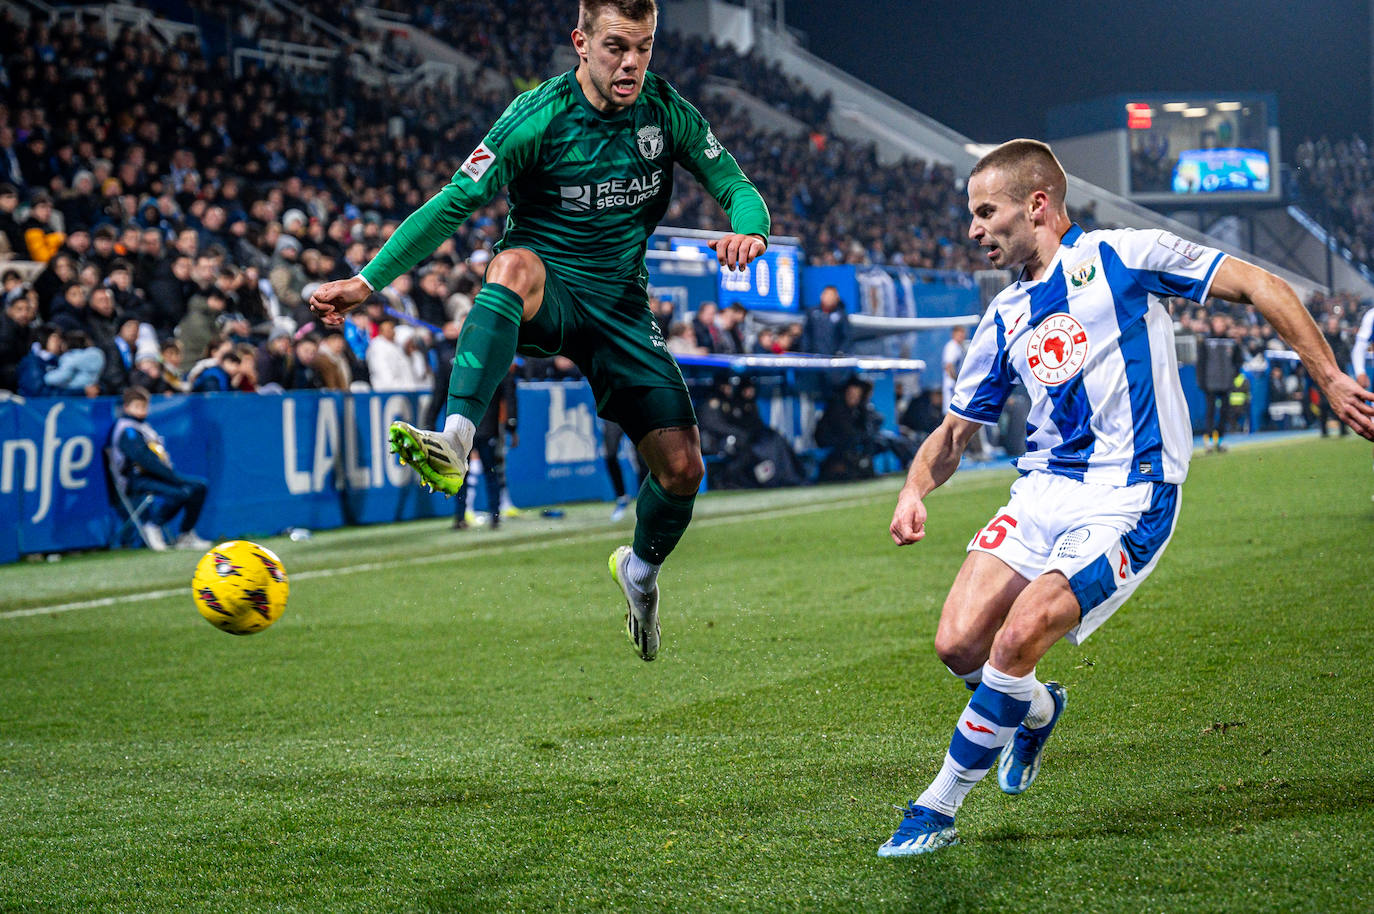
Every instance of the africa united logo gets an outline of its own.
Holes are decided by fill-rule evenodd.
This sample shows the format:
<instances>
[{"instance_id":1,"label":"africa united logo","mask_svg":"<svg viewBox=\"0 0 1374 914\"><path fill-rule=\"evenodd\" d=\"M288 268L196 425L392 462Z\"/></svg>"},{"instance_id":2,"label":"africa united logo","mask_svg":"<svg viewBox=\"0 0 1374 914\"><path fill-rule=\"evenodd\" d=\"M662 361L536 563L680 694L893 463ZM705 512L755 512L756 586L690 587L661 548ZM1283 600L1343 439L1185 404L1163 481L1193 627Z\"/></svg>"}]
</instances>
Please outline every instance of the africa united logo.
<instances>
[{"instance_id":1,"label":"africa united logo","mask_svg":"<svg viewBox=\"0 0 1374 914\"><path fill-rule=\"evenodd\" d=\"M237 576L241 576L242 566L234 563L230 558L220 552L213 552L215 572L221 577Z\"/></svg>"},{"instance_id":2,"label":"africa united logo","mask_svg":"<svg viewBox=\"0 0 1374 914\"><path fill-rule=\"evenodd\" d=\"M656 159L664 150L664 139L661 129L656 126L647 126L640 129L637 133L637 145L642 156L649 160Z\"/></svg>"},{"instance_id":3,"label":"africa united logo","mask_svg":"<svg viewBox=\"0 0 1374 914\"><path fill-rule=\"evenodd\" d=\"M1072 378L1082 369L1089 351L1086 333L1082 325L1070 315L1061 313L1049 316L1031 333L1027 346L1027 362L1032 373L1040 382L1048 386L1057 386Z\"/></svg>"}]
</instances>

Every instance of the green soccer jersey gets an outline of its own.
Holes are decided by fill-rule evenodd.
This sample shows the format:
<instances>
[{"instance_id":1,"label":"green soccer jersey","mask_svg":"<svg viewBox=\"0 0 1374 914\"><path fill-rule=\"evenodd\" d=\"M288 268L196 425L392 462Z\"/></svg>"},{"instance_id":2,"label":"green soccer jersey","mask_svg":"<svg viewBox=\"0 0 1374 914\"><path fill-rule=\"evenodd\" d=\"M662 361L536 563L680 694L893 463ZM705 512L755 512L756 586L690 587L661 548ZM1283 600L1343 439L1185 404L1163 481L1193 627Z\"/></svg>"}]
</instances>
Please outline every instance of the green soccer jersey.
<instances>
[{"instance_id":1,"label":"green soccer jersey","mask_svg":"<svg viewBox=\"0 0 1374 914\"><path fill-rule=\"evenodd\" d=\"M496 248L526 247L557 268L592 279L643 278L647 240L663 216L671 199L674 161L685 166L724 208L736 233L768 236L770 222L767 206L732 156L714 137L705 118L664 79L647 72L641 96L631 108L608 115L591 107L572 70L516 98L447 185L406 220L361 273L373 288L380 289L434 251L476 209L489 201L501 187L508 186L511 206L505 234Z\"/></svg>"}]
</instances>

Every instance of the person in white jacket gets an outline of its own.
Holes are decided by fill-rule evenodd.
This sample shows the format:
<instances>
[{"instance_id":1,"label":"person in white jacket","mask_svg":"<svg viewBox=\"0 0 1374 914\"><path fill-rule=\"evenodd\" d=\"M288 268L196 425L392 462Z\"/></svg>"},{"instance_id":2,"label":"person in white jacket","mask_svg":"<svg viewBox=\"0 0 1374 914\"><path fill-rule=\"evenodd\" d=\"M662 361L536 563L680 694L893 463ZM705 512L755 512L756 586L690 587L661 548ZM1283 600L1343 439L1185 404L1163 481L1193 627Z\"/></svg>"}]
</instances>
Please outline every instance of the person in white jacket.
<instances>
[{"instance_id":1,"label":"person in white jacket","mask_svg":"<svg viewBox=\"0 0 1374 914\"><path fill-rule=\"evenodd\" d=\"M374 390L410 390L428 386L416 376L413 361L396 338L397 334L396 318L385 311L378 321L377 335L371 340L367 350L367 361L371 385Z\"/></svg>"}]
</instances>

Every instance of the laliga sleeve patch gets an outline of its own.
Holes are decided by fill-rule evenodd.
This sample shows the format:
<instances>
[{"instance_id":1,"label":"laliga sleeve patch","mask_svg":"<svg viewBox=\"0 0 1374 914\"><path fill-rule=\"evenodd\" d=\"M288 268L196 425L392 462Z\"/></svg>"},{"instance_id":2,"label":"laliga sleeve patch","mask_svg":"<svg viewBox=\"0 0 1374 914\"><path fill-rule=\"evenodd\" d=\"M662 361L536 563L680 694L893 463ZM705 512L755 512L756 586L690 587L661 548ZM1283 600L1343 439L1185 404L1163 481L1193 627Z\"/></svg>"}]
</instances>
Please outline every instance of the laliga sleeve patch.
<instances>
[{"instance_id":1,"label":"laliga sleeve patch","mask_svg":"<svg viewBox=\"0 0 1374 914\"><path fill-rule=\"evenodd\" d=\"M495 159L495 155L483 142L471 153L460 167L460 171L466 174L475 182L481 179Z\"/></svg>"},{"instance_id":2,"label":"laliga sleeve patch","mask_svg":"<svg viewBox=\"0 0 1374 914\"><path fill-rule=\"evenodd\" d=\"M1203 252L1203 246L1167 232L1161 232L1157 242L1190 262L1197 260Z\"/></svg>"}]
</instances>

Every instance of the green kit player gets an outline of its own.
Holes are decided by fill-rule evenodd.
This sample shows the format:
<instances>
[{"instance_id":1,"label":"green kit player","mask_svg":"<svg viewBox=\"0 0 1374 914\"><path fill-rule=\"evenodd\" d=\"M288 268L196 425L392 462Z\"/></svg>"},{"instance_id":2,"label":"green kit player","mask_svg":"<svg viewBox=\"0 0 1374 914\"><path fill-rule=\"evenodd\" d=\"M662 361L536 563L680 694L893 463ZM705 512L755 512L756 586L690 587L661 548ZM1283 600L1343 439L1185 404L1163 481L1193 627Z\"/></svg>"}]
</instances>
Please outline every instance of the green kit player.
<instances>
[{"instance_id":1,"label":"green kit player","mask_svg":"<svg viewBox=\"0 0 1374 914\"><path fill-rule=\"evenodd\" d=\"M695 415L683 378L648 307L645 253L648 238L668 208L675 162L684 165L725 208L734 231L710 243L723 269L742 269L765 251L770 222L767 206L699 112L662 79L647 72L657 21L655 0L583 0L572 39L580 61L577 68L517 97L444 188L408 218L358 276L321 285L310 303L326 324L341 324L344 314L434 251L471 213L508 185L511 208L504 234L458 341L443 432L425 431L397 421L390 427L391 448L433 488L456 494L467 469L475 428L517 350L532 355L564 354L578 365L593 387L599 413L629 433L650 471L638 494L633 546L621 546L611 555L611 572L627 600L626 627L643 660L654 660L659 644L657 574L688 526L704 470Z\"/></svg>"}]
</instances>

